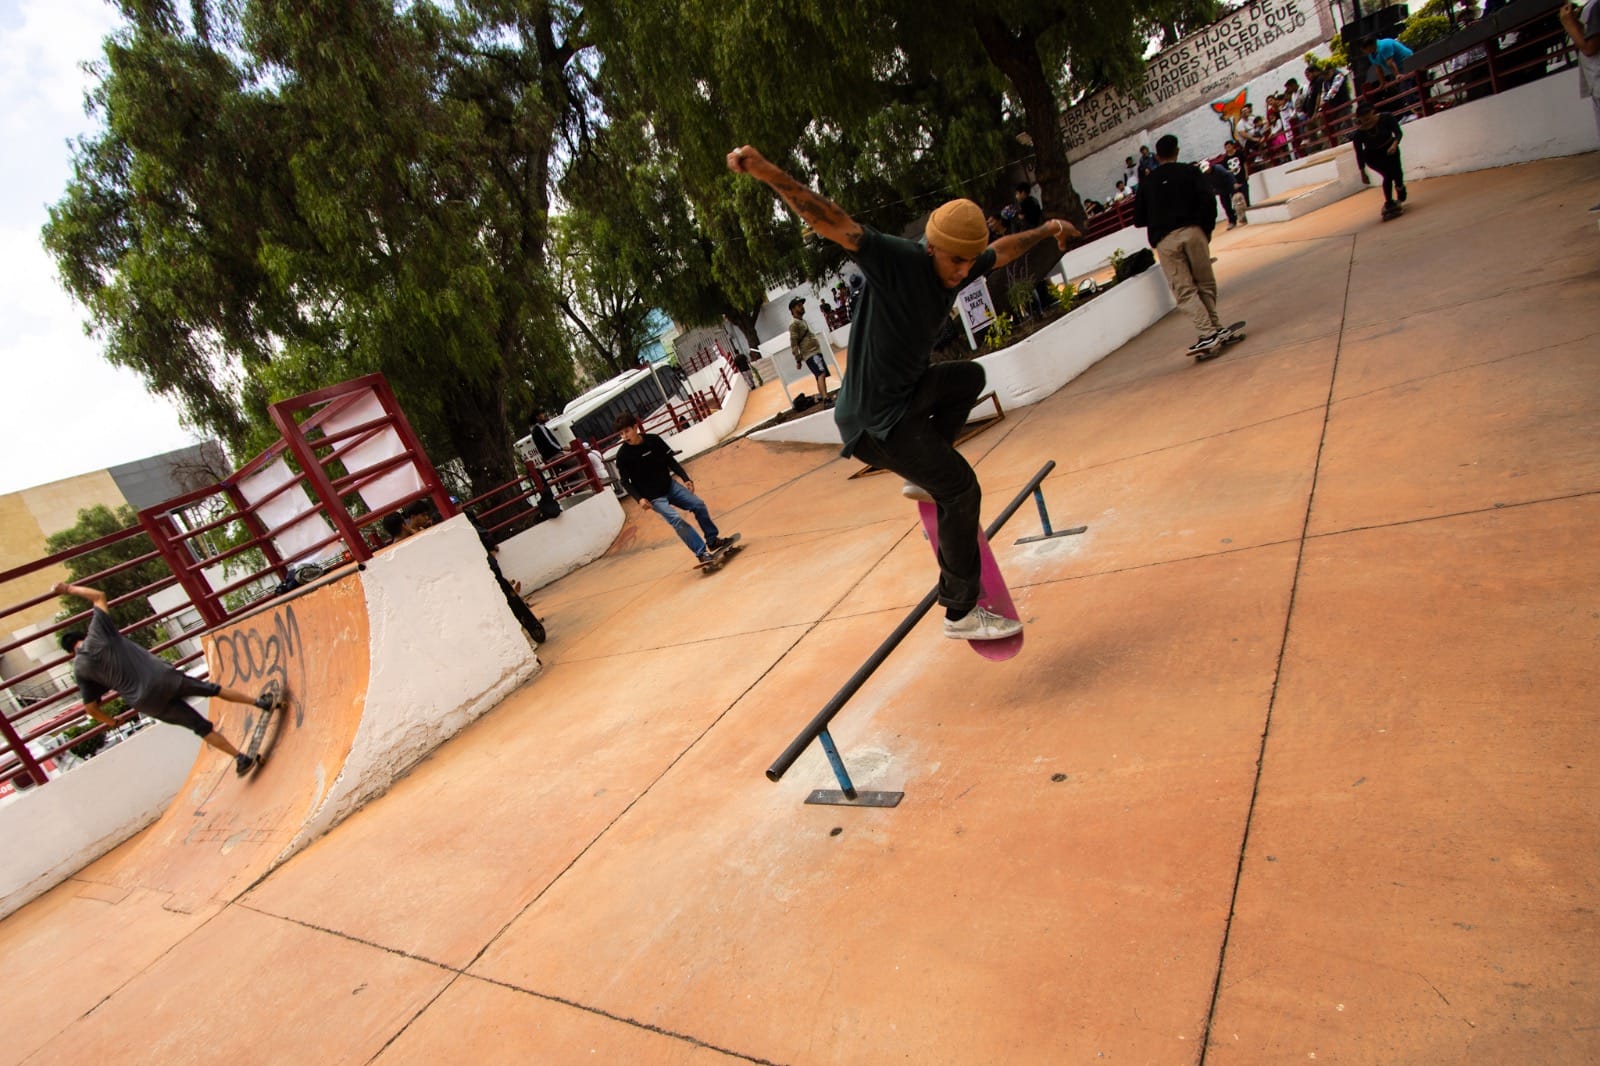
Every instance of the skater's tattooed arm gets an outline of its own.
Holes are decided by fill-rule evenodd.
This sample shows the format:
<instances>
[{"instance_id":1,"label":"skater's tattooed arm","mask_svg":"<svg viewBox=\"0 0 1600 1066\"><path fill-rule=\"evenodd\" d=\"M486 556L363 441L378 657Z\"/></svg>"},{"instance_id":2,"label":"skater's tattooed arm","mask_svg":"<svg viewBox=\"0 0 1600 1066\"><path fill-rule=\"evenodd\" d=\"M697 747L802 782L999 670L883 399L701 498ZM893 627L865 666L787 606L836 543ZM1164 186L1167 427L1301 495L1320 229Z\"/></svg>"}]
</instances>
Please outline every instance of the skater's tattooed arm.
<instances>
[{"instance_id":1,"label":"skater's tattooed arm","mask_svg":"<svg viewBox=\"0 0 1600 1066\"><path fill-rule=\"evenodd\" d=\"M1071 223L1058 219L1050 219L1034 229L1002 237L991 245L996 254L994 268L1002 267L1022 256L1035 245L1046 239L1054 238L1060 250L1065 251L1069 241L1082 235Z\"/></svg>"},{"instance_id":2,"label":"skater's tattooed arm","mask_svg":"<svg viewBox=\"0 0 1600 1066\"><path fill-rule=\"evenodd\" d=\"M862 233L861 226L834 203L796 180L762 156L760 152L749 146L743 146L727 154L727 166L736 173L746 173L768 185L806 222L820 235L850 251L858 250Z\"/></svg>"}]
</instances>

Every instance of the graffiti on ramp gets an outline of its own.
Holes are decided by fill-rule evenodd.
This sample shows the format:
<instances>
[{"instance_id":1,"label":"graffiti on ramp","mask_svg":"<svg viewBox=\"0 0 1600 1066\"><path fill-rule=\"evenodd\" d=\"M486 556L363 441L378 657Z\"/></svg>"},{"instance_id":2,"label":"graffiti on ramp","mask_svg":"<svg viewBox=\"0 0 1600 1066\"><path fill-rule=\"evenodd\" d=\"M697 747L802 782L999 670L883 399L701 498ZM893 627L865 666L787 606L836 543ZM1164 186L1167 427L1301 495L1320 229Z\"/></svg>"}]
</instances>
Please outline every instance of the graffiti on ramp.
<instances>
[{"instance_id":1,"label":"graffiti on ramp","mask_svg":"<svg viewBox=\"0 0 1600 1066\"><path fill-rule=\"evenodd\" d=\"M214 682L254 693L274 679L286 687L290 696L270 762L255 774L237 777L231 759L203 746L190 775L168 810L149 829L78 874L78 880L171 893L170 909L187 910L236 898L285 858L303 825L315 814L343 766L359 726L367 694L370 648L365 596L359 571L278 601L260 611L232 621L201 638ZM252 727L258 710L212 699L208 715L222 733L238 745Z\"/></svg>"}]
</instances>

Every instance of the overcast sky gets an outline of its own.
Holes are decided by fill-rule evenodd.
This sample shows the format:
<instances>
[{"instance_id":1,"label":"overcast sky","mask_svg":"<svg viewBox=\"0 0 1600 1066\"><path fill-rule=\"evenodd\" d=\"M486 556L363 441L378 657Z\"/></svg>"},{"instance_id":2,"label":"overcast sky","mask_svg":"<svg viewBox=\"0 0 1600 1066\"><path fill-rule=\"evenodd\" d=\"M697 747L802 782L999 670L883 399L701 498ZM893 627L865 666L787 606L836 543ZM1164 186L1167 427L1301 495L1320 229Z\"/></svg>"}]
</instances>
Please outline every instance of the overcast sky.
<instances>
[{"instance_id":1,"label":"overcast sky","mask_svg":"<svg viewBox=\"0 0 1600 1066\"><path fill-rule=\"evenodd\" d=\"M100 344L83 333L84 312L62 289L39 237L49 205L60 198L70 175L69 141L90 129L82 104L90 82L81 65L100 56L101 42L117 23L115 11L105 0L0 0L0 247L0 493L6 493L174 449L200 439L182 427L174 407L146 393L137 375L111 366L102 357Z\"/></svg>"}]
</instances>

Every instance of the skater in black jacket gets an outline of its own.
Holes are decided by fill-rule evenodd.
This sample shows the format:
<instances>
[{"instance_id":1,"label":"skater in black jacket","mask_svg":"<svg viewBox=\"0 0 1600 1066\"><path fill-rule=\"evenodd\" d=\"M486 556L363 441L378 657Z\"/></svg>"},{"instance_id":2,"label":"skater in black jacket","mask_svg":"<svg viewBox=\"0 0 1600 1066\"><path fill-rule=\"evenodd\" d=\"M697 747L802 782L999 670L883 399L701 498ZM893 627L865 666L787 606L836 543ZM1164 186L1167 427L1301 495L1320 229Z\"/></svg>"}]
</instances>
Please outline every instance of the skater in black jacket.
<instances>
[{"instance_id":1,"label":"skater in black jacket","mask_svg":"<svg viewBox=\"0 0 1600 1066\"><path fill-rule=\"evenodd\" d=\"M1382 177L1384 198L1383 217L1388 218L1398 214L1407 194L1399 148L1403 133L1399 122L1392 114L1380 112L1367 100L1357 106L1357 126L1352 139L1363 184L1371 185L1368 169L1376 170Z\"/></svg>"},{"instance_id":2,"label":"skater in black jacket","mask_svg":"<svg viewBox=\"0 0 1600 1066\"><path fill-rule=\"evenodd\" d=\"M1211 262L1209 241L1217 219L1217 201L1212 185L1196 165L1177 162L1179 146L1176 136L1166 134L1155 143L1158 165L1139 186L1135 205L1134 224L1146 227L1148 244L1154 248L1179 306L1187 310L1199 336L1188 352L1203 357L1226 341L1229 335L1217 312L1217 285Z\"/></svg>"}]
</instances>

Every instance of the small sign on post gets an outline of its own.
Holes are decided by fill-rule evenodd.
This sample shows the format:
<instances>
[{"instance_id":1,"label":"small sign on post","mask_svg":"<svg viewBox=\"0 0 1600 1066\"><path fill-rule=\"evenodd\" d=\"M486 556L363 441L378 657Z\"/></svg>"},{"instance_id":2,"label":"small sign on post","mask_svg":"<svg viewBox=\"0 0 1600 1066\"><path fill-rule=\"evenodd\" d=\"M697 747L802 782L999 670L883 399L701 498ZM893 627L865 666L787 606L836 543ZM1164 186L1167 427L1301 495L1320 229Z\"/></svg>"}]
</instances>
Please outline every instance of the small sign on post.
<instances>
[{"instance_id":1,"label":"small sign on post","mask_svg":"<svg viewBox=\"0 0 1600 1066\"><path fill-rule=\"evenodd\" d=\"M970 346L973 350L977 349L977 334L994 323L996 314L986 277L981 277L958 292L957 304Z\"/></svg>"}]
</instances>

